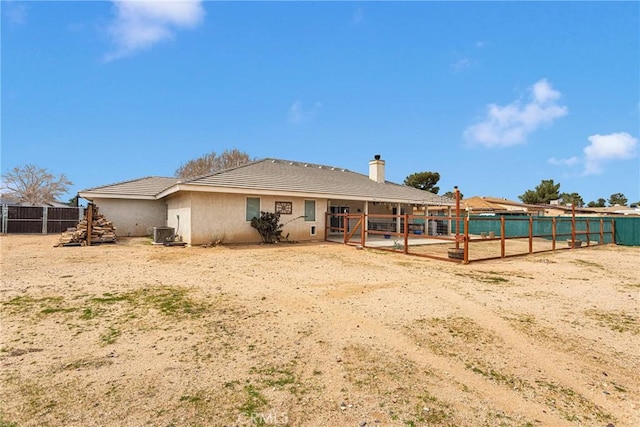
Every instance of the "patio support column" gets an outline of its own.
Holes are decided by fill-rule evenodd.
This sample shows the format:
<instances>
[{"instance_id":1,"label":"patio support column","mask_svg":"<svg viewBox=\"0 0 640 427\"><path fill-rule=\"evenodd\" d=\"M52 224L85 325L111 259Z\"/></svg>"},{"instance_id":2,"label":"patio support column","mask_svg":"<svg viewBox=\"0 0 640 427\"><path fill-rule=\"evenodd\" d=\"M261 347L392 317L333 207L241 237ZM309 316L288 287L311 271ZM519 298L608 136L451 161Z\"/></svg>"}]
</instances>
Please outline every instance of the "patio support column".
<instances>
[{"instance_id":1,"label":"patio support column","mask_svg":"<svg viewBox=\"0 0 640 427\"><path fill-rule=\"evenodd\" d=\"M396 213L397 215L395 219L396 219L396 233L401 233L401 221L402 223L401 216L401 203L399 203L397 204Z\"/></svg>"},{"instance_id":2,"label":"patio support column","mask_svg":"<svg viewBox=\"0 0 640 427\"><path fill-rule=\"evenodd\" d=\"M362 224L363 228L364 226L365 236L368 237L368 215L369 201L366 201L364 205L363 214L364 212L364 224Z\"/></svg>"},{"instance_id":3,"label":"patio support column","mask_svg":"<svg viewBox=\"0 0 640 427\"><path fill-rule=\"evenodd\" d=\"M429 214L429 210L428 205L423 205L424 209L424 217L425 215L424 222L424 232L425 236L428 236L429 234L429 220L428 218Z\"/></svg>"}]
</instances>

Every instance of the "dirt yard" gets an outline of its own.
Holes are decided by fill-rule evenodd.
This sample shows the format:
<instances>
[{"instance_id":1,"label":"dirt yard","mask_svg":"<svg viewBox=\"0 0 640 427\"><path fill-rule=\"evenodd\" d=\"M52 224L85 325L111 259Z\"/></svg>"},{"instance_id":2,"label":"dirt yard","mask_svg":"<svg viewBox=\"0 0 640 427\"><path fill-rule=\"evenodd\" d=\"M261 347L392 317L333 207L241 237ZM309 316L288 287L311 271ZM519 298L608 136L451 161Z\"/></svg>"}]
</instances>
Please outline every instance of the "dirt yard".
<instances>
[{"instance_id":1,"label":"dirt yard","mask_svg":"<svg viewBox=\"0 0 640 427\"><path fill-rule=\"evenodd\" d=\"M463 265L329 243L242 247L190 248L152 246L147 239L123 240L112 246L53 248L59 236L1 236L0 426L213 426L242 425L343 426L640 426L640 277L638 270L640 248L605 246Z\"/></svg>"}]
</instances>

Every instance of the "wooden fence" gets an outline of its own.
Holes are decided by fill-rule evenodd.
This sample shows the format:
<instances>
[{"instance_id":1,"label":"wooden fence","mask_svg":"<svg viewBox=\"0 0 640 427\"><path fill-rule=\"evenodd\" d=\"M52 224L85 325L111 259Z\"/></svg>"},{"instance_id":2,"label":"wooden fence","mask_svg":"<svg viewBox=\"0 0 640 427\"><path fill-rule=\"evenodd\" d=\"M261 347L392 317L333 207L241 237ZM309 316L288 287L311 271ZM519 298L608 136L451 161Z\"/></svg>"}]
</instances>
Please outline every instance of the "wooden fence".
<instances>
[{"instance_id":1,"label":"wooden fence","mask_svg":"<svg viewBox=\"0 0 640 427\"><path fill-rule=\"evenodd\" d=\"M84 208L80 207L56 207L24 206L2 205L2 216L0 232L4 234L36 234L61 233L71 227L75 227L83 217L84 213Z\"/></svg>"},{"instance_id":2,"label":"wooden fence","mask_svg":"<svg viewBox=\"0 0 640 427\"><path fill-rule=\"evenodd\" d=\"M514 217L473 217L406 215L342 214L326 213L325 241L339 239L344 243L436 259L464 263L566 249L573 249L615 243L615 219L610 217L534 217L530 216Z\"/></svg>"}]
</instances>

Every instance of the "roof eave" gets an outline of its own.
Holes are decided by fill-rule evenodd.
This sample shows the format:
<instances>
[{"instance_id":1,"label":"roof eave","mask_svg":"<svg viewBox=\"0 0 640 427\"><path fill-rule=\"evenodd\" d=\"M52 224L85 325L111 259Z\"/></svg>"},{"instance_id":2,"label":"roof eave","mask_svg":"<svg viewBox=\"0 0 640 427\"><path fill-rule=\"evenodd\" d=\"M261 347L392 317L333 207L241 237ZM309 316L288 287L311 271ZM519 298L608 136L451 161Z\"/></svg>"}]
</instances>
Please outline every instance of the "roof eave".
<instances>
[{"instance_id":1,"label":"roof eave","mask_svg":"<svg viewBox=\"0 0 640 427\"><path fill-rule=\"evenodd\" d=\"M118 199L141 200L157 200L157 196L143 195L122 194L108 193L104 193L88 191L80 191L77 196L91 201L95 199Z\"/></svg>"},{"instance_id":2,"label":"roof eave","mask_svg":"<svg viewBox=\"0 0 640 427\"><path fill-rule=\"evenodd\" d=\"M163 191L157 195L158 199L183 191L211 193L251 194L260 195L290 197L335 199L389 203L396 203L415 204L437 206L448 206L444 201L430 201L422 199L397 198L381 197L374 197L316 192L305 192L274 190L241 187L209 186L184 183L182 184L177 184Z\"/></svg>"}]
</instances>

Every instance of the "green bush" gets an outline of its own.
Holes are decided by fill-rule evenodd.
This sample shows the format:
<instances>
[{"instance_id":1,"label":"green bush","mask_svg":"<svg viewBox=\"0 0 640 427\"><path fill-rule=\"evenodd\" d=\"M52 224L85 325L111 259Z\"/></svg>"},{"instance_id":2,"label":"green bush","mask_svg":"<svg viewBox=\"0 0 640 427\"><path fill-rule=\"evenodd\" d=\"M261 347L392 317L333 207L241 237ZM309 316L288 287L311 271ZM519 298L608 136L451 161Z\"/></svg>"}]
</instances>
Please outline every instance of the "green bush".
<instances>
[{"instance_id":1,"label":"green bush","mask_svg":"<svg viewBox=\"0 0 640 427\"><path fill-rule=\"evenodd\" d=\"M283 224L280 223L280 213L273 213L260 211L260 218L254 217L251 221L251 226L259 232L263 243L276 243L282 239L282 232Z\"/></svg>"}]
</instances>

